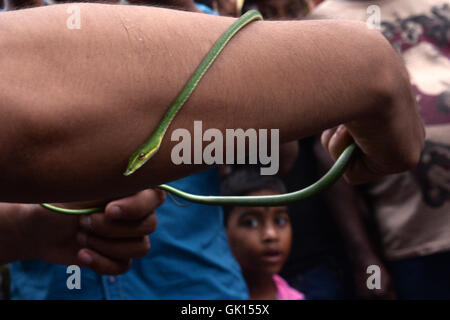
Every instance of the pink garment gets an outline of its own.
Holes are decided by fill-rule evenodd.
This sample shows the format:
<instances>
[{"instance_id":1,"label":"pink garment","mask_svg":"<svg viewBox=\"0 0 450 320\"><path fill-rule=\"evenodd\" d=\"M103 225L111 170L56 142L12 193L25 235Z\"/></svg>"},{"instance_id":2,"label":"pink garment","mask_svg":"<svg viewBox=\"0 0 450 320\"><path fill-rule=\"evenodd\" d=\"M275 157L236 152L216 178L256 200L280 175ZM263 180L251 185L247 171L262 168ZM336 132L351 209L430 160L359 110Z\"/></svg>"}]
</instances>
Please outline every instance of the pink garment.
<instances>
[{"instance_id":1,"label":"pink garment","mask_svg":"<svg viewBox=\"0 0 450 320\"><path fill-rule=\"evenodd\" d=\"M277 289L277 299L280 300L304 300L304 296L302 293L291 287L289 285L283 278L276 274L272 276L272 278L274 282Z\"/></svg>"}]
</instances>

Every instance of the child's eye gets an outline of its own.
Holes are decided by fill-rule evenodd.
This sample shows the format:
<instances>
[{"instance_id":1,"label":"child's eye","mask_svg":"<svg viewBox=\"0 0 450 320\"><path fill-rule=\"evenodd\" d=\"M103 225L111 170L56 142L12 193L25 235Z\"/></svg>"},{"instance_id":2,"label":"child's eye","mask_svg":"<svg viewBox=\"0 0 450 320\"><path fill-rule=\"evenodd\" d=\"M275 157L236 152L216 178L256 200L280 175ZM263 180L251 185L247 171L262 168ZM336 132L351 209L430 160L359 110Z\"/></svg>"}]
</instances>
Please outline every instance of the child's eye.
<instances>
[{"instance_id":1,"label":"child's eye","mask_svg":"<svg viewBox=\"0 0 450 320\"><path fill-rule=\"evenodd\" d=\"M258 222L257 219L253 218L251 219L247 219L243 221L243 225L246 227L250 228L254 228L258 226Z\"/></svg>"},{"instance_id":2,"label":"child's eye","mask_svg":"<svg viewBox=\"0 0 450 320\"><path fill-rule=\"evenodd\" d=\"M288 220L286 217L277 217L275 220L275 224L279 226L283 226L287 224Z\"/></svg>"}]
</instances>

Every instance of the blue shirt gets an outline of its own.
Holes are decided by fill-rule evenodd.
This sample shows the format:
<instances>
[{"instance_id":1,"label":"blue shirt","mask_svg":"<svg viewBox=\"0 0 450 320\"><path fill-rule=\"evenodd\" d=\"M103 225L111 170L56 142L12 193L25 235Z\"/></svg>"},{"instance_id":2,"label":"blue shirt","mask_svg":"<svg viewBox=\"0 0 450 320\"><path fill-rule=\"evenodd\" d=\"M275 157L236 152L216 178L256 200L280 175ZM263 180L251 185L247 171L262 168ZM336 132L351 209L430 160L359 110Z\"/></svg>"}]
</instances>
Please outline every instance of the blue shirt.
<instances>
[{"instance_id":1,"label":"blue shirt","mask_svg":"<svg viewBox=\"0 0 450 320\"><path fill-rule=\"evenodd\" d=\"M150 237L152 246L148 255L143 258L133 260L132 268L125 274L113 277L99 275L88 269L81 268L81 289L68 289L66 283L69 276L66 266L54 265L38 260L28 260L11 264L11 295L13 299L182 299L248 299L248 292L239 266L233 257L227 241L223 220L223 213L221 207L192 204L186 207L179 207L168 196L166 202L156 211L158 218L158 228ZM209 195L219 193L219 174L217 169L212 169L171 183L174 187L194 193Z\"/></svg>"}]
</instances>

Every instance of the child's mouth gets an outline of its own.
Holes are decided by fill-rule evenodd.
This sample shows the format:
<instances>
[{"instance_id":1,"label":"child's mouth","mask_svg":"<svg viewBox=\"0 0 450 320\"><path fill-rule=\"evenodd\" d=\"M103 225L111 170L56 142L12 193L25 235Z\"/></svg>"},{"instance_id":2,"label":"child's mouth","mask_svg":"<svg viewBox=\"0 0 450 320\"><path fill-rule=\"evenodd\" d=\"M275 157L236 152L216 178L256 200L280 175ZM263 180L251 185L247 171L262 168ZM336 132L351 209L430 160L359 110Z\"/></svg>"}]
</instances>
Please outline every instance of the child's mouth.
<instances>
[{"instance_id":1,"label":"child's mouth","mask_svg":"<svg viewBox=\"0 0 450 320\"><path fill-rule=\"evenodd\" d=\"M262 256L262 260L269 263L278 263L280 262L282 258L282 254L281 251L277 250L271 250L269 251L265 251Z\"/></svg>"}]
</instances>

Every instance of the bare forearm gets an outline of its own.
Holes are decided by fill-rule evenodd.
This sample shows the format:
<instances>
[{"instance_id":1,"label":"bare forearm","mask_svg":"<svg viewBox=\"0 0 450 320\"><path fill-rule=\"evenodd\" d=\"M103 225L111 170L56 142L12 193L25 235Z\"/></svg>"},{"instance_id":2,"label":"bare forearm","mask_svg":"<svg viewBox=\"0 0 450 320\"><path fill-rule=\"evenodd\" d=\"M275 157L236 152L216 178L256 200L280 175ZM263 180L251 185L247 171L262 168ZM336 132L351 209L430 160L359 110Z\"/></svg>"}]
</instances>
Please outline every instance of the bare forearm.
<instances>
[{"instance_id":1,"label":"bare forearm","mask_svg":"<svg viewBox=\"0 0 450 320\"><path fill-rule=\"evenodd\" d=\"M370 31L359 28L360 24L351 22L254 22L234 38L217 60L173 122L158 154L142 169L130 177L122 176L129 157L150 135L187 80L216 40L235 19L146 7L77 4L81 9L81 30L66 28L67 4L3 14L0 21L1 71L0 113L2 153L0 157L0 167L4 168L0 188L2 201L59 201L89 199L123 194L190 174L203 168L199 166L175 166L170 159L170 151L175 143L170 141L170 132L177 128L193 129L193 120L202 120L204 129L217 128L224 132L226 128L279 128L281 141L289 141L317 132L322 129L374 114L376 105L390 89L380 82L380 73L395 65L393 55L384 40Z\"/></svg>"}]
</instances>

